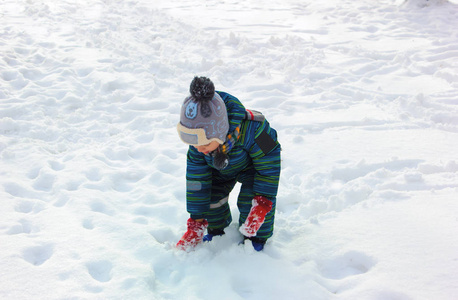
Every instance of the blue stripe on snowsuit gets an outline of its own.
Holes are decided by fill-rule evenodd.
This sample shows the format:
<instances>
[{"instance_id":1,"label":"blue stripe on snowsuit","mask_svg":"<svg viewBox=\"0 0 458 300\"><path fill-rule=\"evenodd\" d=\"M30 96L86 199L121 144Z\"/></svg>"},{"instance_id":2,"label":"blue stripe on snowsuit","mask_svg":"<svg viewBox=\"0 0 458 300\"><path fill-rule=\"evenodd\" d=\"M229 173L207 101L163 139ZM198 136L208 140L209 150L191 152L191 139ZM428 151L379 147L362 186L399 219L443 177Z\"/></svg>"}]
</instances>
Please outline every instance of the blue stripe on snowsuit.
<instances>
[{"instance_id":1,"label":"blue stripe on snowsuit","mask_svg":"<svg viewBox=\"0 0 458 300\"><path fill-rule=\"evenodd\" d=\"M237 181L242 184L237 203L240 213L239 223L243 224L252 206L252 200L255 195L263 195L273 202L273 210L266 216L266 220L258 232L257 237L268 238L272 235L274 222L276 198L280 173L280 145L277 141L277 134L267 121L259 122L245 120L245 109L238 99L228 94L219 92L226 104L231 127L235 128L241 123L240 138L228 154L229 158L229 165L224 169L219 171L214 168L211 156L200 153L192 146L188 149L187 162L187 209L193 219L205 218L209 223L209 228L220 229L227 227L232 221L229 204L225 203L216 208L210 209L210 204L215 204L229 195ZM268 134L275 142L274 148L266 154L255 141L263 132Z\"/></svg>"}]
</instances>

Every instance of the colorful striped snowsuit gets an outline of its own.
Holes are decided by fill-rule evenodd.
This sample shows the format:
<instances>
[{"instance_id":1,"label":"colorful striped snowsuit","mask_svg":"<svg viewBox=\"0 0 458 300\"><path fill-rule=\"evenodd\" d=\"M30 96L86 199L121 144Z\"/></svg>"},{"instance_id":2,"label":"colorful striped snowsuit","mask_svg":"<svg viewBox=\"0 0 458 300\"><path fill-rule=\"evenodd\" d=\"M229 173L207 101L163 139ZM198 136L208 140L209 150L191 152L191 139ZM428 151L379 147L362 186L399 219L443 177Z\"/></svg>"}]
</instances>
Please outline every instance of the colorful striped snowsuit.
<instances>
[{"instance_id":1,"label":"colorful striped snowsuit","mask_svg":"<svg viewBox=\"0 0 458 300\"><path fill-rule=\"evenodd\" d=\"M232 219L228 202L228 197L237 182L242 183L237 203L240 212L239 225L243 224L248 215L252 205L252 200L255 195L263 195L273 202L273 208L267 215L264 223L255 237L267 239L272 236L273 231L276 201L280 172L280 155L281 147L277 140L277 133L266 120L262 122L245 120L245 109L238 99L233 96L223 92L218 92L225 103L228 113L230 128L230 133L241 123L240 135L239 139L229 153L229 164L224 170L218 170L213 167L213 159L211 155L205 155L197 151L194 147L190 146L187 155L187 209L193 219L205 218L209 223L209 229L223 229L231 223Z\"/></svg>"}]
</instances>

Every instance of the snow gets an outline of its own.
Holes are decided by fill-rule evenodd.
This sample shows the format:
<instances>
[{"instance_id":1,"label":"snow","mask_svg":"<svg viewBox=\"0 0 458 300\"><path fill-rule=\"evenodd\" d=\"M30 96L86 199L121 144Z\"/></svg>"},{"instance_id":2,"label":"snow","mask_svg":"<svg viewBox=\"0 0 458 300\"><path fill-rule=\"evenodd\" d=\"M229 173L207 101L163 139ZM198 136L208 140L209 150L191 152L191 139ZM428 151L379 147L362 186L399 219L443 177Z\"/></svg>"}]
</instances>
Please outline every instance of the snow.
<instances>
[{"instance_id":1,"label":"snow","mask_svg":"<svg viewBox=\"0 0 458 300\"><path fill-rule=\"evenodd\" d=\"M323 1L272 0L267 3L257 1L111 0L56 1L4 0L0 5L0 299L416 299L458 299L458 154L458 2L433 0ZM194 74L212 78L217 88L235 95L249 108L262 111L278 132L283 151L275 230L262 253L256 252L249 243L238 245L241 237L234 222L224 235L187 253L173 248L185 230L187 215L185 208L185 145L179 141L175 128L181 105ZM234 193L230 198L234 220L238 217Z\"/></svg>"}]
</instances>

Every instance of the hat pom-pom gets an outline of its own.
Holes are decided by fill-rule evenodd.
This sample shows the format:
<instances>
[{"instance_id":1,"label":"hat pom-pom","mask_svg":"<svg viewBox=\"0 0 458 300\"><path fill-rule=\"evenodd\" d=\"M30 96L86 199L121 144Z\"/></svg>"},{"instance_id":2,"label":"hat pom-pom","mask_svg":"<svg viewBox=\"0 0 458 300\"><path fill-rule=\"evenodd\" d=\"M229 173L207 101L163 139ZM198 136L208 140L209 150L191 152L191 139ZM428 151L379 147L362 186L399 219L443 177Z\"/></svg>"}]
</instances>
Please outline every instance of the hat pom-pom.
<instances>
[{"instance_id":1,"label":"hat pom-pom","mask_svg":"<svg viewBox=\"0 0 458 300\"><path fill-rule=\"evenodd\" d=\"M215 88L213 83L209 78L205 77L199 77L195 76L190 85L190 91L191 95L195 100L199 102L206 101L210 101L214 98Z\"/></svg>"}]
</instances>

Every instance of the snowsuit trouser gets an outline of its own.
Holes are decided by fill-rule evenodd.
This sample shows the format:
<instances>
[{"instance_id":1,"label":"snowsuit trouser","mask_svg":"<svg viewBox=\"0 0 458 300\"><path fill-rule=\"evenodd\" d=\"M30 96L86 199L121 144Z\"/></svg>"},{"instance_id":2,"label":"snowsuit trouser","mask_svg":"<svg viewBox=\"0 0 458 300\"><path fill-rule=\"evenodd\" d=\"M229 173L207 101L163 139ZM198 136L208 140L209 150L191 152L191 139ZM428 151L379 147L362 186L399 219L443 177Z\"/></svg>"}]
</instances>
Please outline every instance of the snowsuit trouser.
<instances>
[{"instance_id":1,"label":"snowsuit trouser","mask_svg":"<svg viewBox=\"0 0 458 300\"><path fill-rule=\"evenodd\" d=\"M241 187L239 195L238 194L237 205L240 213L239 220L239 226L241 226L245 221L251 209L254 195L253 187L255 171L254 169L250 169L242 172L235 179L229 180L224 180L216 174L214 174L211 193L211 199L210 210L206 216L210 229L224 229L231 223L232 219L231 213L228 201L229 194L233 189L237 181L241 183ZM268 197L273 203L272 209L266 216L265 221L257 233L256 237L266 239L271 237L273 233L275 210L276 198Z\"/></svg>"}]
</instances>

